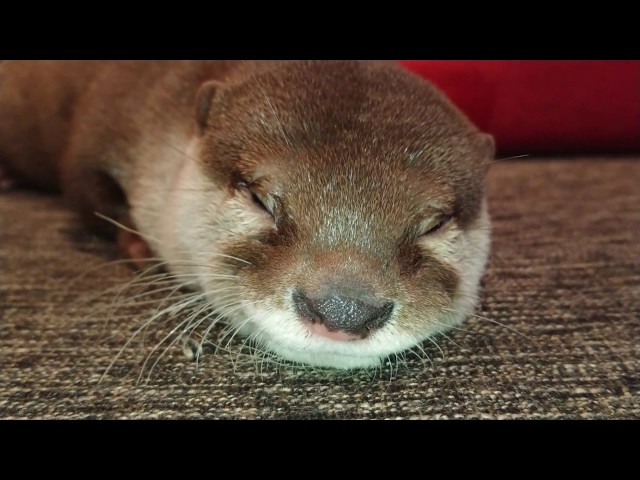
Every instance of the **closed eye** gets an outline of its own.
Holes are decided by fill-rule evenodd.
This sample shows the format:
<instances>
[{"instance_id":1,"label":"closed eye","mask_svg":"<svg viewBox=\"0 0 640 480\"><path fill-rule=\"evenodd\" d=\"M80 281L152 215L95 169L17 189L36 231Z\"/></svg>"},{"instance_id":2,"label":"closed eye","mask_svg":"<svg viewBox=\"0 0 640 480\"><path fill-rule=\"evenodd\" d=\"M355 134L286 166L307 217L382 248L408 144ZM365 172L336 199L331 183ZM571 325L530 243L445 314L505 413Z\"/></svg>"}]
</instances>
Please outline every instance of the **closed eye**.
<instances>
[{"instance_id":1,"label":"closed eye","mask_svg":"<svg viewBox=\"0 0 640 480\"><path fill-rule=\"evenodd\" d=\"M269 209L265 204L255 192L249 191L252 201L263 210L271 215L273 215L271 211Z\"/></svg>"},{"instance_id":2,"label":"closed eye","mask_svg":"<svg viewBox=\"0 0 640 480\"><path fill-rule=\"evenodd\" d=\"M242 190L245 194L249 196L254 205L255 205L274 219L274 213L270 207L270 203L265 199L258 193L252 189L248 183L244 181L237 182L237 187Z\"/></svg>"},{"instance_id":3,"label":"closed eye","mask_svg":"<svg viewBox=\"0 0 640 480\"><path fill-rule=\"evenodd\" d=\"M423 231L421 232L420 236L424 237L425 236L432 235L443 229L453 219L453 215L443 215L435 221L424 227Z\"/></svg>"}]
</instances>

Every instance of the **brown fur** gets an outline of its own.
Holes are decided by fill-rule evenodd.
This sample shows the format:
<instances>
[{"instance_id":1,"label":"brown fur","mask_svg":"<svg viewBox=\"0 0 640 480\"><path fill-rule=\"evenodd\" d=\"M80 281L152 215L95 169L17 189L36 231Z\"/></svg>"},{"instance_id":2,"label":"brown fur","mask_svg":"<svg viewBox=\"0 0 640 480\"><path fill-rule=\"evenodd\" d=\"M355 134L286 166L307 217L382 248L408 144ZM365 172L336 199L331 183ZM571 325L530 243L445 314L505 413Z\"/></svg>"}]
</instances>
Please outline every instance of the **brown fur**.
<instances>
[{"instance_id":1,"label":"brown fur","mask_svg":"<svg viewBox=\"0 0 640 480\"><path fill-rule=\"evenodd\" d=\"M0 162L23 182L52 191L61 191L79 211L88 226L103 232L112 231L112 227L94 216L95 210L122 221L126 211L125 199L118 190L128 191L140 148L144 148L145 142L160 141L166 133L174 130L189 131L194 129L193 115L196 92L201 83L213 74L223 78L231 66L227 61L210 64L203 62L137 61L17 61L4 63L0 70ZM123 174L117 179L111 173L117 169Z\"/></svg>"},{"instance_id":2,"label":"brown fur","mask_svg":"<svg viewBox=\"0 0 640 480\"><path fill-rule=\"evenodd\" d=\"M432 299L441 297L440 305L454 296L458 277L451 269L415 246L415 226L426 215L428 201L436 199L455 215L462 228L475 220L480 207L487 161L493 157L492 139L478 133L436 89L397 67L384 63L335 62L329 70L323 63L292 63L217 93L206 134L208 171L220 184L239 178L255 179L258 170L261 189L283 192L285 207L276 216L277 232L270 231L260 244L243 238L228 250L229 254L251 261L255 267L244 272L256 290L269 297L282 298L285 285L297 285L306 291L321 291L330 278L344 288L355 283L381 297L398 298L406 294L396 285L398 277L415 277L416 296L429 291ZM268 282L293 269L299 271L286 282ZM399 259L393 272L384 266L390 257ZM292 259L308 259L293 267ZM283 76L291 83L284 85Z\"/></svg>"},{"instance_id":3,"label":"brown fur","mask_svg":"<svg viewBox=\"0 0 640 480\"><path fill-rule=\"evenodd\" d=\"M417 245L421 222L435 214L451 215L463 230L473 225L481 210L485 170L493 154L493 140L482 134L433 86L389 62L10 62L0 67L0 162L26 181L43 188L61 189L89 226L112 234L111 227L94 217L94 210L128 223L127 204L138 195L140 178L155 170L154 157L142 153L176 136L198 138L201 146L198 161L213 185L230 197L248 186L272 211L276 228L264 228L253 236L236 238L223 247L226 254L242 258L251 264L226 260L226 268L247 287L247 298L271 298L279 309L288 310L287 289L294 287L313 296L336 290L376 300L391 299L402 304L407 317L402 326L408 331L420 331L422 314L444 308L454 298L459 278L451 266Z\"/></svg>"},{"instance_id":4,"label":"brown fur","mask_svg":"<svg viewBox=\"0 0 640 480\"><path fill-rule=\"evenodd\" d=\"M0 157L4 165L24 180L41 188L64 191L74 200L86 200L87 180L97 172L107 173L115 167L126 168L135 161L135 150L146 133L194 128L195 94L205 79L241 78L256 71L267 70L260 78L230 86L214 106L221 113L212 120L212 141L217 143L211 153L212 174L230 178L230 170L251 170L256 159L243 158L237 163L227 163L235 155L265 148L277 156L290 138L295 142L287 150L305 156L306 167L332 172L342 162L342 154L361 156L373 178L383 178L400 165L405 172L435 174L458 193L455 207L461 217L473 218L481 193L483 164L492 154L492 145L468 122L460 122L460 115L441 94L420 79L385 63L336 62L333 69L326 69L321 62L293 63L280 70L261 62L79 61L37 61L33 62L5 62L0 79ZM266 96L279 113L277 122L261 97ZM405 162L406 158L417 151L424 161ZM233 118L224 116L230 102L236 110ZM371 160L383 154L396 165ZM323 102L314 102L310 111L308 101L312 97L322 98ZM466 158L465 162L449 161L456 154ZM442 151L437 155L427 149L430 144ZM286 69L290 70L288 84L282 84ZM255 102L262 102L260 114L256 115ZM238 128L246 134L238 144ZM481 155L468 156L475 149L482 149ZM267 123L258 125L258 117L265 119ZM476 166L468 165L468 160L477 160Z\"/></svg>"}]
</instances>

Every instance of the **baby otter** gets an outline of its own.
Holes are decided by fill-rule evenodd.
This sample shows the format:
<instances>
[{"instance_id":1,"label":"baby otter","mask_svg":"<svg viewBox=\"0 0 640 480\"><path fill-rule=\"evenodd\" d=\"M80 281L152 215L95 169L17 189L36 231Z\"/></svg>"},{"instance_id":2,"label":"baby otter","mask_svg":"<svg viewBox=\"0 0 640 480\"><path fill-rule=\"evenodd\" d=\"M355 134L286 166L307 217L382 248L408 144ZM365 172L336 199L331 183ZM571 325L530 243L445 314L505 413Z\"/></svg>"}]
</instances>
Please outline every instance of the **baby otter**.
<instances>
[{"instance_id":1,"label":"baby otter","mask_svg":"<svg viewBox=\"0 0 640 480\"><path fill-rule=\"evenodd\" d=\"M7 174L34 186L62 191L90 229L118 237L122 248L133 258L156 255L188 286L202 291L208 303L242 334L251 337L264 348L288 360L341 369L369 367L463 321L473 311L490 244L490 223L484 189L485 172L495 153L492 138L482 133L431 84L391 62L324 61L246 62L216 61L162 61L32 62L13 61L0 63L0 165ZM128 226L141 235L124 232L97 217L95 212Z\"/></svg>"}]
</instances>

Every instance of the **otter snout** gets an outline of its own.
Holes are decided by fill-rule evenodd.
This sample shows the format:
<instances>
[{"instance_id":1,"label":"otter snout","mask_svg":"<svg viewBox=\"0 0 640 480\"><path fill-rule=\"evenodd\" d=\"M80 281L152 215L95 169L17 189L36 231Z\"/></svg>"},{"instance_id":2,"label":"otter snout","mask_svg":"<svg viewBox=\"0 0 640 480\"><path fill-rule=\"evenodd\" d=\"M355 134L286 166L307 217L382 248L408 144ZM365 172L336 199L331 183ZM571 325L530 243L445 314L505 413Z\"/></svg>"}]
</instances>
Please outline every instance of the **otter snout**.
<instances>
[{"instance_id":1,"label":"otter snout","mask_svg":"<svg viewBox=\"0 0 640 480\"><path fill-rule=\"evenodd\" d=\"M394 302L388 301L379 301L358 297L344 295L336 292L316 297L311 297L299 290L295 290L292 296L293 302L299 315L303 320L311 323L313 332L317 334L338 340L354 340L363 338L372 332L381 327L389 320L394 308Z\"/></svg>"}]
</instances>

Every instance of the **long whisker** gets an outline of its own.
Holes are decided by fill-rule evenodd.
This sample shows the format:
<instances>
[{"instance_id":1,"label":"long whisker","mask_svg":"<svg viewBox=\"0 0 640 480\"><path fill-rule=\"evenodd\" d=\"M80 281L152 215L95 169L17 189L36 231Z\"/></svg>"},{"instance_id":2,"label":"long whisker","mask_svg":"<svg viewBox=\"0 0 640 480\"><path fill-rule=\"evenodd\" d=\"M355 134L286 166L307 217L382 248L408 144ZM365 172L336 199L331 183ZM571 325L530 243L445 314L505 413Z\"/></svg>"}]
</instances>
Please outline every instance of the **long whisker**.
<instances>
[{"instance_id":1,"label":"long whisker","mask_svg":"<svg viewBox=\"0 0 640 480\"><path fill-rule=\"evenodd\" d=\"M109 365L105 371L100 378L98 383L102 382L104 378L125 350L138 335L152 323L157 319L166 314L169 309L179 310L184 307L185 303L187 304L192 301L189 297L187 299L159 312L157 312L140 325L121 348L114 359Z\"/></svg>"},{"instance_id":2,"label":"long whisker","mask_svg":"<svg viewBox=\"0 0 640 480\"><path fill-rule=\"evenodd\" d=\"M443 361L445 359L445 355L444 352L440 346L432 337L428 337L428 339L432 344L436 346L436 347L440 352Z\"/></svg>"},{"instance_id":3,"label":"long whisker","mask_svg":"<svg viewBox=\"0 0 640 480\"><path fill-rule=\"evenodd\" d=\"M138 230L128 227L119 222L118 221L99 212L94 212L95 215L122 230L139 236L145 240L149 239L159 244L163 243L156 238L152 236L144 234ZM228 258L242 262L246 264L251 265L251 263L245 260L238 257L223 254L219 253L213 253L213 255ZM178 251L178 253L194 253L190 250L185 251ZM191 263L187 263L187 265L195 265Z\"/></svg>"},{"instance_id":4,"label":"long whisker","mask_svg":"<svg viewBox=\"0 0 640 480\"><path fill-rule=\"evenodd\" d=\"M472 317L491 322L503 327L523 337L527 338L529 336L517 330L510 326L495 320L473 313L467 314ZM448 308L442 310L455 314L460 313Z\"/></svg>"},{"instance_id":5,"label":"long whisker","mask_svg":"<svg viewBox=\"0 0 640 480\"><path fill-rule=\"evenodd\" d=\"M156 345L146 357L137 380L138 384L140 382L144 373L146 366L150 359L153 355L164 342L170 338L185 324L192 320L188 318L179 323L156 344ZM176 335L176 338L171 342L169 344L153 364L150 370L149 374L147 378L149 379L154 367L168 350L175 344L180 337Z\"/></svg>"},{"instance_id":6,"label":"long whisker","mask_svg":"<svg viewBox=\"0 0 640 480\"><path fill-rule=\"evenodd\" d=\"M520 154L522 155L517 155L509 157L497 159L495 159L489 162L491 164L489 165L496 163L511 160L522 158L525 158L530 156L530 154Z\"/></svg>"},{"instance_id":7,"label":"long whisker","mask_svg":"<svg viewBox=\"0 0 640 480\"><path fill-rule=\"evenodd\" d=\"M429 362L431 366L431 368L435 368L434 364L432 360L428 354L424 349L421 344L421 342L420 342L416 344L415 348L419 349L420 351ZM418 358L421 358L421 356L417 354Z\"/></svg>"},{"instance_id":8,"label":"long whisker","mask_svg":"<svg viewBox=\"0 0 640 480\"><path fill-rule=\"evenodd\" d=\"M94 215L112 224L122 230L126 232L134 234L139 236L145 239L150 239L158 243L162 243L157 239L149 235L142 234L141 232L128 227L117 221L99 212L94 211Z\"/></svg>"}]
</instances>

